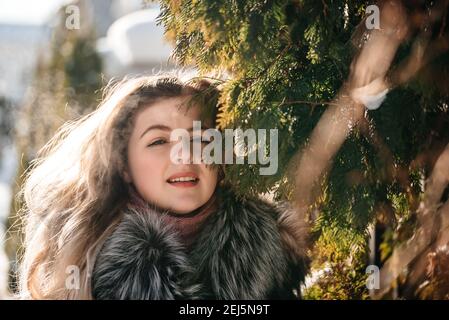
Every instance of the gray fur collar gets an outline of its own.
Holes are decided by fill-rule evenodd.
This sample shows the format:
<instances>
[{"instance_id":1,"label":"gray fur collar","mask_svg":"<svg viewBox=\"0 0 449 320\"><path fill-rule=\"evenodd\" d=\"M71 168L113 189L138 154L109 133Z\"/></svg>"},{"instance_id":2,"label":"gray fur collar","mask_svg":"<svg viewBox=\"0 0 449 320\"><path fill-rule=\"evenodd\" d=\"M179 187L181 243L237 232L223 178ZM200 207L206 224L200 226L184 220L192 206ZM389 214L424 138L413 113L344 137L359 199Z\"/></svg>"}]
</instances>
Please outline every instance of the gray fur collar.
<instances>
[{"instance_id":1,"label":"gray fur collar","mask_svg":"<svg viewBox=\"0 0 449 320\"><path fill-rule=\"evenodd\" d=\"M190 252L187 252L180 242L176 231L171 227L162 223L158 212L139 212L127 209L121 221L115 230L106 240L96 259L92 275L92 293L95 299L263 299L294 298L293 289L297 289L303 276L303 268L290 258L291 256L282 242L278 225L279 209L261 199L245 200L237 199L230 190L220 190L218 210L208 217Z\"/></svg>"}]
</instances>

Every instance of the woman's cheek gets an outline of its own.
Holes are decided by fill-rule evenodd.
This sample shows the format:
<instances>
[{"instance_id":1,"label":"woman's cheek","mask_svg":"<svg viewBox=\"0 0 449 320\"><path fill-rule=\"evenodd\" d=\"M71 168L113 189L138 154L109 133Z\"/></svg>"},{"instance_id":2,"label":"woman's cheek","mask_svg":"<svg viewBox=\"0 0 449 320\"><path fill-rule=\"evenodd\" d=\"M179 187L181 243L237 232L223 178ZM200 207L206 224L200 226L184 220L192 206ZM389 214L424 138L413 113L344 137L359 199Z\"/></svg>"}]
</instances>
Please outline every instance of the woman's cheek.
<instances>
[{"instance_id":1,"label":"woman's cheek","mask_svg":"<svg viewBox=\"0 0 449 320\"><path fill-rule=\"evenodd\" d=\"M158 154L154 154L149 157L147 157L145 162L143 165L145 168L145 175L147 176L149 175L153 177L162 177L164 172L163 173L164 162L163 157L156 155Z\"/></svg>"}]
</instances>

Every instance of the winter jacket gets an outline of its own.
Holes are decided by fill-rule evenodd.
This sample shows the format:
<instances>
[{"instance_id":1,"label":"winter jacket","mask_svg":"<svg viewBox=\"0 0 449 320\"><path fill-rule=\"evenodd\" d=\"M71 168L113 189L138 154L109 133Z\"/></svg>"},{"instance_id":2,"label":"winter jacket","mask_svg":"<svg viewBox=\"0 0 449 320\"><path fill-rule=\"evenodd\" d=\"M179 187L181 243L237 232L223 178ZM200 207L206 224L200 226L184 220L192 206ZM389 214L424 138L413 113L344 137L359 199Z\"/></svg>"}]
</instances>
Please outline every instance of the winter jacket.
<instances>
[{"instance_id":1,"label":"winter jacket","mask_svg":"<svg viewBox=\"0 0 449 320\"><path fill-rule=\"evenodd\" d=\"M299 299L299 288L307 266L306 258L292 252L282 239L281 234L282 226L280 217L293 213L287 205L277 206L258 198L245 199L237 198L230 189L224 189L219 192L217 210L210 215L204 223L191 248L187 250L172 226L163 223L159 213L156 209L138 210L127 207L124 211L122 219L100 249L93 268L91 282L92 294L95 299L222 299L228 300L241 299Z\"/></svg>"}]
</instances>

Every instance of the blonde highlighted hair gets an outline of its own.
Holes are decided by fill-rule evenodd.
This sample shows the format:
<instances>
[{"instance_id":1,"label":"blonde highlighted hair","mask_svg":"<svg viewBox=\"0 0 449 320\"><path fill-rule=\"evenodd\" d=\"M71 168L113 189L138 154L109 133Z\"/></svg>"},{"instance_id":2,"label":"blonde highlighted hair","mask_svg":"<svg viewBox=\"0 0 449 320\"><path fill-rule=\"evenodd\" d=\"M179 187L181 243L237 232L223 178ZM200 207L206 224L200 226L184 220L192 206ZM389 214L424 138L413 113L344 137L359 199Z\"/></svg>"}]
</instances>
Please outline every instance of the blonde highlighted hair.
<instances>
[{"instance_id":1,"label":"blonde highlighted hair","mask_svg":"<svg viewBox=\"0 0 449 320\"><path fill-rule=\"evenodd\" d=\"M23 212L25 237L24 242L24 254L21 261L19 279L19 294L22 298L43 299L91 299L90 274L95 257L104 239L119 220L121 211L127 200L128 190L126 183L122 176L123 169L127 166L127 146L136 113L159 99L184 96L201 97L201 103L207 101L213 107L208 115L215 118L218 93L215 83L198 78L185 81L174 75L160 75L155 76L126 79L108 88L102 102L95 111L77 120L69 122L62 126L51 140L42 148L26 173L25 181L21 194L24 200ZM79 271L79 289L67 285L69 274L73 269Z\"/></svg>"}]
</instances>

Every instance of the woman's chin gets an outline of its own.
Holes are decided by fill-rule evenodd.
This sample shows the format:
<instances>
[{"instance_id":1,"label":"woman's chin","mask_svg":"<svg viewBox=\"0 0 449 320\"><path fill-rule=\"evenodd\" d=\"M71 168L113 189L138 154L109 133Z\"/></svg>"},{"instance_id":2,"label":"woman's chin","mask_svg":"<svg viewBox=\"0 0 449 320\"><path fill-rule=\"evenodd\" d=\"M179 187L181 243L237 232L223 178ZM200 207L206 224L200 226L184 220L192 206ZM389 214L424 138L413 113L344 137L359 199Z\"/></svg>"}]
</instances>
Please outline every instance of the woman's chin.
<instances>
[{"instance_id":1,"label":"woman's chin","mask_svg":"<svg viewBox=\"0 0 449 320\"><path fill-rule=\"evenodd\" d=\"M201 205L193 204L186 204L184 205L179 205L171 209L172 212L179 215L191 213L193 211L199 208L200 206Z\"/></svg>"}]
</instances>

